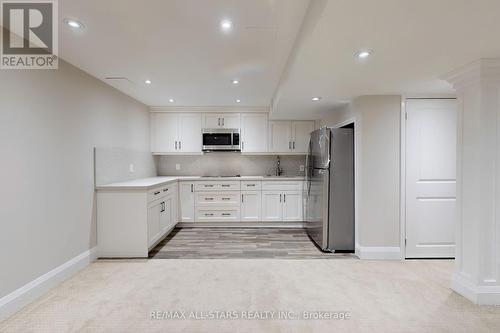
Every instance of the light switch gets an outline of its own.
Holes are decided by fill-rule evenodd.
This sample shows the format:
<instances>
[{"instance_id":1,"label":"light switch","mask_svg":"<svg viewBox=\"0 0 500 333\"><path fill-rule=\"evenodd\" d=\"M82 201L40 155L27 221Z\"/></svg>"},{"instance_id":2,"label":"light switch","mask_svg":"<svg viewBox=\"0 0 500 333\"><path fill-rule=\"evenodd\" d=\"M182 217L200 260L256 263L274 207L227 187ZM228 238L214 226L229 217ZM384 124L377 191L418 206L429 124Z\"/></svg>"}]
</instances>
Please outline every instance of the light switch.
<instances>
[{"instance_id":1,"label":"light switch","mask_svg":"<svg viewBox=\"0 0 500 333\"><path fill-rule=\"evenodd\" d=\"M175 164L175 169L177 170L181 170L181 165L179 164Z\"/></svg>"},{"instance_id":2,"label":"light switch","mask_svg":"<svg viewBox=\"0 0 500 333\"><path fill-rule=\"evenodd\" d=\"M300 165L299 170L300 168L300 170L302 173L305 169L304 165Z\"/></svg>"},{"instance_id":3,"label":"light switch","mask_svg":"<svg viewBox=\"0 0 500 333\"><path fill-rule=\"evenodd\" d=\"M134 164L130 164L129 166L129 170L131 173L135 172L135 168Z\"/></svg>"}]
</instances>

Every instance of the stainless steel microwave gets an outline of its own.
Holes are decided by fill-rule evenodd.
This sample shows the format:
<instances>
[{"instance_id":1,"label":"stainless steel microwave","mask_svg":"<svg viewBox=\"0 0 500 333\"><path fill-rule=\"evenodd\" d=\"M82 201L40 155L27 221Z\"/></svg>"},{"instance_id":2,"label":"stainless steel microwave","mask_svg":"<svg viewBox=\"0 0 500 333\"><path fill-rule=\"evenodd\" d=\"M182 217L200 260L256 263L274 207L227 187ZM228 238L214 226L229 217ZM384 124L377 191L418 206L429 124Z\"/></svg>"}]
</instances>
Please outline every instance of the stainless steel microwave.
<instances>
[{"instance_id":1,"label":"stainless steel microwave","mask_svg":"<svg viewBox=\"0 0 500 333\"><path fill-rule=\"evenodd\" d=\"M215 151L241 151L240 142L240 133L239 129L202 129L202 135L203 141L202 150L206 152Z\"/></svg>"}]
</instances>

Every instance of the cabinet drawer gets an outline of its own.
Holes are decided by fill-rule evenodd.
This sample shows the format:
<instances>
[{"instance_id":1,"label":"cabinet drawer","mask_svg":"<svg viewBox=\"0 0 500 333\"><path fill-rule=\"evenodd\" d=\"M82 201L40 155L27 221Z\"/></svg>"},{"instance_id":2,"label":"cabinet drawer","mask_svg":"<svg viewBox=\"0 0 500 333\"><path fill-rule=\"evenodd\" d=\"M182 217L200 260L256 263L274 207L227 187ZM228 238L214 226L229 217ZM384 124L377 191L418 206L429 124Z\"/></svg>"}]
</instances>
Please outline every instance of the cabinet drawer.
<instances>
[{"instance_id":1,"label":"cabinet drawer","mask_svg":"<svg viewBox=\"0 0 500 333\"><path fill-rule=\"evenodd\" d=\"M260 191L262 187L262 182L260 181L242 181L241 184L241 190L244 191Z\"/></svg>"},{"instance_id":2,"label":"cabinet drawer","mask_svg":"<svg viewBox=\"0 0 500 333\"><path fill-rule=\"evenodd\" d=\"M240 221L240 211L239 207L232 208L220 207L216 208L206 207L199 207L196 209L195 216L196 222L209 222L214 221L212 222L225 221Z\"/></svg>"},{"instance_id":3,"label":"cabinet drawer","mask_svg":"<svg viewBox=\"0 0 500 333\"><path fill-rule=\"evenodd\" d=\"M217 206L239 206L240 192L228 191L212 192L208 192L202 191L204 192L196 192L196 206L206 206L210 207Z\"/></svg>"},{"instance_id":4,"label":"cabinet drawer","mask_svg":"<svg viewBox=\"0 0 500 333\"><path fill-rule=\"evenodd\" d=\"M201 181L195 183L195 190L198 191L204 191L225 190L232 191L236 190L240 190L240 181Z\"/></svg>"},{"instance_id":5,"label":"cabinet drawer","mask_svg":"<svg viewBox=\"0 0 500 333\"><path fill-rule=\"evenodd\" d=\"M165 185L148 191L148 202L151 202L162 198L170 194L175 194L177 191L177 184L168 184L170 185Z\"/></svg>"},{"instance_id":6,"label":"cabinet drawer","mask_svg":"<svg viewBox=\"0 0 500 333\"><path fill-rule=\"evenodd\" d=\"M302 191L302 189L303 181L265 181L263 182L262 183L262 190L275 191Z\"/></svg>"}]
</instances>

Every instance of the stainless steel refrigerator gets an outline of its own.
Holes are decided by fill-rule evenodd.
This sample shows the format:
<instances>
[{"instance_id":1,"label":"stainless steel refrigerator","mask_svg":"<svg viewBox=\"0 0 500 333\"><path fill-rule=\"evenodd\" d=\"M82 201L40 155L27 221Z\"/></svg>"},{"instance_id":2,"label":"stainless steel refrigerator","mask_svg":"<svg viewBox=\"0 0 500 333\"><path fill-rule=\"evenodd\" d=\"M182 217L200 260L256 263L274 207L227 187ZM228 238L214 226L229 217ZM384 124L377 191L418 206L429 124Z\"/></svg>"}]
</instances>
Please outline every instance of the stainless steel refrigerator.
<instances>
[{"instance_id":1,"label":"stainless steel refrigerator","mask_svg":"<svg viewBox=\"0 0 500 333\"><path fill-rule=\"evenodd\" d=\"M306 164L306 199L305 216L307 233L311 238L323 251L334 252L354 251L354 142L354 128L342 128L336 129L324 127L311 133L309 148Z\"/></svg>"}]
</instances>

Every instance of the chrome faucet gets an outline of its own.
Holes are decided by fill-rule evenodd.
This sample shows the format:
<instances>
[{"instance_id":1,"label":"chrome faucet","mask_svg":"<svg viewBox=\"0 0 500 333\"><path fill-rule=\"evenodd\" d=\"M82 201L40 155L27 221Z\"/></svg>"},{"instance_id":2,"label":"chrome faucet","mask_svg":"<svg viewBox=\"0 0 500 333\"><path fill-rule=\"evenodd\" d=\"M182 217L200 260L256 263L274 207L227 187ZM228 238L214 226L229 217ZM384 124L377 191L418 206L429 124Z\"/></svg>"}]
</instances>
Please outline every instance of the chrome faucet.
<instances>
[{"instance_id":1,"label":"chrome faucet","mask_svg":"<svg viewBox=\"0 0 500 333\"><path fill-rule=\"evenodd\" d=\"M280 165L280 158L278 154L277 159L277 164L275 170L275 175L277 176L281 176L283 174L283 170Z\"/></svg>"}]
</instances>

